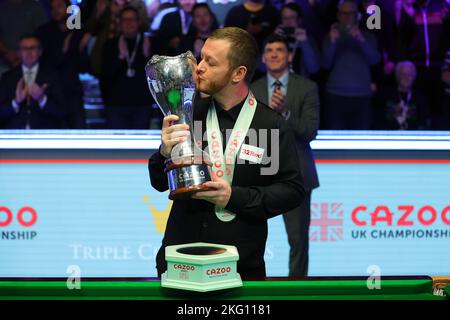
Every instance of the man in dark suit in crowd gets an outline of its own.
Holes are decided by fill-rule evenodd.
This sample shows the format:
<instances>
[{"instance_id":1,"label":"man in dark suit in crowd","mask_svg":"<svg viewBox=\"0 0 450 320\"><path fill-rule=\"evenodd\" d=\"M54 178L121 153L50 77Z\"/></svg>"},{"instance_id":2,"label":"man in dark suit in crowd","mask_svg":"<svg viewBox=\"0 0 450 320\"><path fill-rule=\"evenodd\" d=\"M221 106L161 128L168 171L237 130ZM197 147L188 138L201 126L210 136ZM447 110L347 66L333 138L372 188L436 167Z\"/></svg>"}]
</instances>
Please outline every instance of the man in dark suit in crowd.
<instances>
[{"instance_id":1,"label":"man in dark suit in crowd","mask_svg":"<svg viewBox=\"0 0 450 320\"><path fill-rule=\"evenodd\" d=\"M196 3L196 0L179 0L179 9L175 11L167 13L162 20L158 31L156 35L155 42L157 52L166 55L172 55L176 54L181 42L182 37L188 34L192 27L191 25L192 19L192 11L193 7Z\"/></svg>"},{"instance_id":2,"label":"man in dark suit in crowd","mask_svg":"<svg viewBox=\"0 0 450 320\"><path fill-rule=\"evenodd\" d=\"M58 75L56 71L39 63L42 52L40 41L35 35L26 35L21 38L19 46L19 53L22 64L14 68L3 75L0 84L0 119L1 127L11 129L56 129L62 127L65 113L63 92Z\"/></svg>"},{"instance_id":3,"label":"man in dark suit in crowd","mask_svg":"<svg viewBox=\"0 0 450 320\"><path fill-rule=\"evenodd\" d=\"M299 207L287 212L283 216L290 246L289 276L306 276L308 269L308 259L310 212L311 193L313 189L319 186L318 178L313 155L309 142L316 137L319 124L319 99L317 86L314 82L294 73L289 73L289 64L292 60L292 54L288 49L288 43L285 38L277 34L272 34L266 39L262 59L268 71L267 76L260 79L253 83L252 89L257 99L268 105L283 116L287 121L296 138L296 144L299 155L299 165L306 191L306 199Z\"/></svg>"},{"instance_id":4,"label":"man in dark suit in crowd","mask_svg":"<svg viewBox=\"0 0 450 320\"><path fill-rule=\"evenodd\" d=\"M37 34L41 41L43 50L42 62L55 68L58 72L63 86L65 101L64 101L67 111L67 124L70 129L81 129L85 127L85 119L83 101L83 90L79 75L81 68L81 54L78 49L82 34L80 30L69 30L66 25L67 17L67 7L71 4L69 0L51 0L51 12L52 20L38 29Z\"/></svg>"},{"instance_id":5,"label":"man in dark suit in crowd","mask_svg":"<svg viewBox=\"0 0 450 320\"><path fill-rule=\"evenodd\" d=\"M243 4L234 6L227 14L224 25L227 26L233 26L241 28L248 31L256 40L260 49L262 48L263 41L270 33L274 31L279 22L280 19L278 10L272 6L270 2L262 0L246 0Z\"/></svg>"},{"instance_id":6,"label":"man in dark suit in crowd","mask_svg":"<svg viewBox=\"0 0 450 320\"><path fill-rule=\"evenodd\" d=\"M200 56L201 50L207 38L214 30L218 28L215 16L209 7L207 3L198 3L193 6L192 12L192 26L188 34L182 37L181 43L179 47L178 53L182 53L188 51L188 50L192 52L198 61L201 61Z\"/></svg>"}]
</instances>

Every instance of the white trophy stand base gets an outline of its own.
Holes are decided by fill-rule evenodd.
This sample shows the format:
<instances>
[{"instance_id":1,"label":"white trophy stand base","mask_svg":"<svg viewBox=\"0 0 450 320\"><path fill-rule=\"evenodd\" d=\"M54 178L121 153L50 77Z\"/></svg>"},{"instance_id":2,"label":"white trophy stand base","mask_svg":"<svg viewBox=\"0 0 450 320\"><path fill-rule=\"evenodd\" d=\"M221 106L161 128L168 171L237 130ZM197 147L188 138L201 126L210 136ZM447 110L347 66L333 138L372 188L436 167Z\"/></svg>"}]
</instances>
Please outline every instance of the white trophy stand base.
<instances>
[{"instance_id":1,"label":"white trophy stand base","mask_svg":"<svg viewBox=\"0 0 450 320\"><path fill-rule=\"evenodd\" d=\"M227 245L206 243L194 243L169 246L165 247L165 256L167 263L167 270L161 276L161 287L202 292L206 292L239 287L243 286L241 278L237 270L237 262L239 255L236 247Z\"/></svg>"},{"instance_id":2,"label":"white trophy stand base","mask_svg":"<svg viewBox=\"0 0 450 320\"><path fill-rule=\"evenodd\" d=\"M211 283L200 283L190 282L179 280L167 279L167 275L166 272L161 275L161 286L167 288L185 290L200 292L206 292L234 288L238 287L242 287L243 283L239 274L236 275L236 279L228 280L224 280L219 282Z\"/></svg>"}]
</instances>

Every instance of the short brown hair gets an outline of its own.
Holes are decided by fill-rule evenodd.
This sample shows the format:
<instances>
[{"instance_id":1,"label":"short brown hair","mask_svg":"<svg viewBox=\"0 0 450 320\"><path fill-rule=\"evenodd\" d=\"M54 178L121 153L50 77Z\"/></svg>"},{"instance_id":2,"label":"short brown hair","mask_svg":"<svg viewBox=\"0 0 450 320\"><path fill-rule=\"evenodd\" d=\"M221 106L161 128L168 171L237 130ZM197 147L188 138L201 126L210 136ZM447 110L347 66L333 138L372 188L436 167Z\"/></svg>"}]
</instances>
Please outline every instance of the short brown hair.
<instances>
[{"instance_id":1,"label":"short brown hair","mask_svg":"<svg viewBox=\"0 0 450 320\"><path fill-rule=\"evenodd\" d=\"M234 69L240 66L245 66L247 69L247 73L245 79L247 83L250 83L257 66L258 56L259 58L258 46L255 39L246 31L237 27L227 27L214 30L208 38L216 40L227 40L230 44L230 49L227 57L230 63L230 68Z\"/></svg>"}]
</instances>

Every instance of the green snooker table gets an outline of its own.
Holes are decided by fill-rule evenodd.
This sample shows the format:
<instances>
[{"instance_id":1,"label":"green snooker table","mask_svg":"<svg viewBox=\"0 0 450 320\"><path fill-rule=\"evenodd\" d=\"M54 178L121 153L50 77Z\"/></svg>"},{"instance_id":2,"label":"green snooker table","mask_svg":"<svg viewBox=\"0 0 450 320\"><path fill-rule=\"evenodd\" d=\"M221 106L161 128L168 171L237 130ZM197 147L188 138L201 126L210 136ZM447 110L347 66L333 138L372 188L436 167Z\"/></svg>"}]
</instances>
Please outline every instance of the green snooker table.
<instances>
[{"instance_id":1,"label":"green snooker table","mask_svg":"<svg viewBox=\"0 0 450 320\"><path fill-rule=\"evenodd\" d=\"M341 277L331 278L311 278L302 279L276 278L267 278L263 280L244 281L243 287L201 294L192 292L162 288L158 278L83 278L80 283L81 289L68 290L66 279L49 278L41 279L9 278L0 278L0 300L50 300L54 299L63 300L115 300L119 299L138 300L186 299L257 300L446 300L450 299L450 285L441 291L441 295L434 295L433 281L432 277L381 277L381 289L368 290L366 278L359 277L345 278Z\"/></svg>"}]
</instances>

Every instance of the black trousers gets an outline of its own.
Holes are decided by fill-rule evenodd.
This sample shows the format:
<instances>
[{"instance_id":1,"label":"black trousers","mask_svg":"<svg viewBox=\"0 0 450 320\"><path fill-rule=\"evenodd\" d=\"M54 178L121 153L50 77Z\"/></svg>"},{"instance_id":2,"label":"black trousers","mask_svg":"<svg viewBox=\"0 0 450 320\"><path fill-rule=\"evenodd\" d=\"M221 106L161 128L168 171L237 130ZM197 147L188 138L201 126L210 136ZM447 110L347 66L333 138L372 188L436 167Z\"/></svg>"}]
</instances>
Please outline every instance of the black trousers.
<instances>
[{"instance_id":1,"label":"black trousers","mask_svg":"<svg viewBox=\"0 0 450 320\"><path fill-rule=\"evenodd\" d=\"M309 251L309 235L310 217L311 191L308 191L306 195L305 199L300 206L283 214L288 240L290 246L289 263L289 277L306 277L308 273Z\"/></svg>"}]
</instances>

